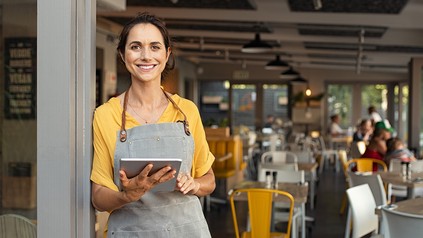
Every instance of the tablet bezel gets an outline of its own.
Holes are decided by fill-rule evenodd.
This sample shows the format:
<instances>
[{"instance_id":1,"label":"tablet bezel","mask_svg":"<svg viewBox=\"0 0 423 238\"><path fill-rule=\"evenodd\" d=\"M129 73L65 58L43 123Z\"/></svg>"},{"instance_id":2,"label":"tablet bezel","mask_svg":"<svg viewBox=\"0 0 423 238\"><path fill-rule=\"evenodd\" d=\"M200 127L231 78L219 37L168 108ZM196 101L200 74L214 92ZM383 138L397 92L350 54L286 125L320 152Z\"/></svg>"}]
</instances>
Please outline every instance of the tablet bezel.
<instances>
[{"instance_id":1,"label":"tablet bezel","mask_svg":"<svg viewBox=\"0 0 423 238\"><path fill-rule=\"evenodd\" d=\"M149 174L149 175L153 174L165 166L169 166L176 171L174 178L166 182L157 185L153 187L150 191L157 192L169 192L175 189L176 182L176 178L179 172L182 160L178 158L120 158L120 169L124 171L129 179L136 176L149 164L153 164L153 167Z\"/></svg>"}]
</instances>

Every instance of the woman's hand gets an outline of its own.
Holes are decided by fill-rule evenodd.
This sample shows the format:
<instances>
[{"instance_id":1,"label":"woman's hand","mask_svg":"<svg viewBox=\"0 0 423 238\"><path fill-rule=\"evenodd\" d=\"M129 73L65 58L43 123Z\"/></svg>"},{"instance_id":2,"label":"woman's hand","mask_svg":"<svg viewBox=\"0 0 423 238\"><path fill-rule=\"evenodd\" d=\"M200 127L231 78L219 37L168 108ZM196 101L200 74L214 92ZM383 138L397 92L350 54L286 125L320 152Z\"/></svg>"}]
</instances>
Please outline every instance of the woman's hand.
<instances>
[{"instance_id":1,"label":"woman's hand","mask_svg":"<svg viewBox=\"0 0 423 238\"><path fill-rule=\"evenodd\" d=\"M185 194L195 194L199 191L200 187L200 183L194 180L189 173L185 173L187 174L180 174L177 179L176 189L182 193Z\"/></svg>"},{"instance_id":2,"label":"woman's hand","mask_svg":"<svg viewBox=\"0 0 423 238\"><path fill-rule=\"evenodd\" d=\"M125 197L128 202L138 201L144 194L158 184L168 181L175 177L176 171L171 169L171 167L169 166L164 167L153 174L148 175L153 167L153 165L149 163L140 173L140 174L130 179L128 179L125 172L121 170L119 171L122 188Z\"/></svg>"}]
</instances>

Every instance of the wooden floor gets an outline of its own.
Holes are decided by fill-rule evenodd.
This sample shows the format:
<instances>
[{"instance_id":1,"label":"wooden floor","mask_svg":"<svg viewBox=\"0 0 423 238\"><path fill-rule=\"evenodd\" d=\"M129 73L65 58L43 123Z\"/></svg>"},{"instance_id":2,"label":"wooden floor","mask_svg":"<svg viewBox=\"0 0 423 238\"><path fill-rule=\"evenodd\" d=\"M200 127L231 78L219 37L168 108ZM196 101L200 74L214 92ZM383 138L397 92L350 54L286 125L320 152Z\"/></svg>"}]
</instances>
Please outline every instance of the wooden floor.
<instances>
[{"instance_id":1,"label":"wooden floor","mask_svg":"<svg viewBox=\"0 0 423 238\"><path fill-rule=\"evenodd\" d=\"M344 237L346 214L340 216L339 211L342 199L344 195L345 189L344 177L342 172L336 173L333 168L327 168L319 177L319 181L317 187L317 191L315 208L312 212L307 205L307 215L314 218L315 222L307 222L307 238L337 238ZM229 205L213 204L210 212L206 212L206 216L212 236L212 237L217 238L235 237L231 213ZM244 226L245 222L241 222L240 226Z\"/></svg>"}]
</instances>

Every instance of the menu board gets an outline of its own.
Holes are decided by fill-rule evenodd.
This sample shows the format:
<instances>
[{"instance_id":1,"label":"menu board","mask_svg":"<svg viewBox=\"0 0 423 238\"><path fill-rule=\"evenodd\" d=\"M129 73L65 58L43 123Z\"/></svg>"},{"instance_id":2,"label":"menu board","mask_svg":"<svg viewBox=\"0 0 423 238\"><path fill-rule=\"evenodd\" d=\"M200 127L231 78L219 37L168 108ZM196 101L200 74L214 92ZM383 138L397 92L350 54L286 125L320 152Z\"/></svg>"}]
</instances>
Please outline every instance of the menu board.
<instances>
[{"instance_id":1,"label":"menu board","mask_svg":"<svg viewBox=\"0 0 423 238\"><path fill-rule=\"evenodd\" d=\"M5 38L5 56L4 54L5 64L5 101L4 110L6 119L36 119L36 38Z\"/></svg>"}]
</instances>

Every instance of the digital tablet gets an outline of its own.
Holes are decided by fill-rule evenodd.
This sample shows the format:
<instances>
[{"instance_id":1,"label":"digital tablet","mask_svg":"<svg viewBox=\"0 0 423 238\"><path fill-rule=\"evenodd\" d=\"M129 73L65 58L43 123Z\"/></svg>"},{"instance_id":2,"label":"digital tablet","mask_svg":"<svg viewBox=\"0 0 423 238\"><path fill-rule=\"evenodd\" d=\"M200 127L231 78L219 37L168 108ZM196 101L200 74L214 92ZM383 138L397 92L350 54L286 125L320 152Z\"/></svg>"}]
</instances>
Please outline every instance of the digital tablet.
<instances>
[{"instance_id":1,"label":"digital tablet","mask_svg":"<svg viewBox=\"0 0 423 238\"><path fill-rule=\"evenodd\" d=\"M153 174L165 166L169 166L176 171L175 178L163 183L157 185L150 191L157 192L172 191L175 189L176 181L176 176L178 175L182 161L181 159L175 158L120 158L120 169L124 171L129 179L136 176L149 164L153 164L153 167L149 174L149 175Z\"/></svg>"}]
</instances>

